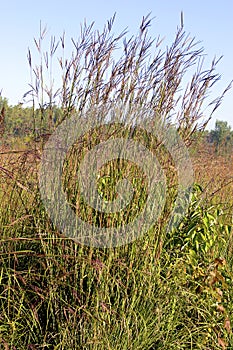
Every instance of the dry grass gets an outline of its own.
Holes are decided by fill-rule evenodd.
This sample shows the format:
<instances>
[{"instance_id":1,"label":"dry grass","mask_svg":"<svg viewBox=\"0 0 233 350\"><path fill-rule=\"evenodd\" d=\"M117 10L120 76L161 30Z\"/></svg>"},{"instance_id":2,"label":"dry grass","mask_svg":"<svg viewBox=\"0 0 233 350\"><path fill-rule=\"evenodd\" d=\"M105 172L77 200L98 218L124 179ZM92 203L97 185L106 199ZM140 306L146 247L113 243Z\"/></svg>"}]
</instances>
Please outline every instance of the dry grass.
<instances>
[{"instance_id":1,"label":"dry grass","mask_svg":"<svg viewBox=\"0 0 233 350\"><path fill-rule=\"evenodd\" d=\"M206 195L210 202L213 199L215 203L218 203L223 205L229 213L232 213L233 203L233 154L218 155L214 152L213 148L207 145L201 146L202 147L197 146L197 150L195 154L192 158L193 166L195 173L195 178L197 183L201 184L204 189L205 189Z\"/></svg>"}]
</instances>

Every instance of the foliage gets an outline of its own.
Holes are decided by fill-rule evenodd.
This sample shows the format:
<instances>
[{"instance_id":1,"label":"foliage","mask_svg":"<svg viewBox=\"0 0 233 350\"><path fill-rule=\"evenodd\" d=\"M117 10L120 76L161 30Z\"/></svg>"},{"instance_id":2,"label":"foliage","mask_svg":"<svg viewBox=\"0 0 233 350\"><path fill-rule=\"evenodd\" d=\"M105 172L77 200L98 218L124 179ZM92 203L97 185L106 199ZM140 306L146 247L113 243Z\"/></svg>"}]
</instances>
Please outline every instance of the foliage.
<instances>
[{"instance_id":1,"label":"foliage","mask_svg":"<svg viewBox=\"0 0 233 350\"><path fill-rule=\"evenodd\" d=\"M219 222L219 218L221 215L221 209L216 206L210 206L209 202L207 205L202 197L203 190L200 185L195 185L195 190L192 194L192 199L186 217L175 231L170 232L170 238L165 246L172 251L178 251L187 253L193 264L195 264L197 256L199 258L208 259L213 258L213 249L216 245L217 240L223 237L224 225ZM223 240L222 245L226 244Z\"/></svg>"},{"instance_id":2,"label":"foliage","mask_svg":"<svg viewBox=\"0 0 233 350\"><path fill-rule=\"evenodd\" d=\"M227 122L223 121L217 120L215 125L215 129L210 131L209 138L209 142L214 144L215 146L215 150L218 154L219 151L232 152L233 148L233 132Z\"/></svg>"}]
</instances>

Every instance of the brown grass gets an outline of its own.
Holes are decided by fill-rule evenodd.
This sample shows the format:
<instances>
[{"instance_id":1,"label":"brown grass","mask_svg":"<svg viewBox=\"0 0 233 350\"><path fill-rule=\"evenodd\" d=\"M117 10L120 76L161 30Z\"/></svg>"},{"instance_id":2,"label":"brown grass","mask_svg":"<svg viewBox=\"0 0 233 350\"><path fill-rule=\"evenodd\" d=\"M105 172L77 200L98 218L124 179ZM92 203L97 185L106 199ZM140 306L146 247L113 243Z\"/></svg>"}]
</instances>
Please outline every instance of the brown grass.
<instances>
[{"instance_id":1,"label":"brown grass","mask_svg":"<svg viewBox=\"0 0 233 350\"><path fill-rule=\"evenodd\" d=\"M228 211L232 213L233 203L233 154L218 155L214 151L212 147L205 145L199 147L192 158L193 166L195 174L195 178L196 182L200 184L205 190L206 196L210 201L212 200L216 203L222 204Z\"/></svg>"}]
</instances>

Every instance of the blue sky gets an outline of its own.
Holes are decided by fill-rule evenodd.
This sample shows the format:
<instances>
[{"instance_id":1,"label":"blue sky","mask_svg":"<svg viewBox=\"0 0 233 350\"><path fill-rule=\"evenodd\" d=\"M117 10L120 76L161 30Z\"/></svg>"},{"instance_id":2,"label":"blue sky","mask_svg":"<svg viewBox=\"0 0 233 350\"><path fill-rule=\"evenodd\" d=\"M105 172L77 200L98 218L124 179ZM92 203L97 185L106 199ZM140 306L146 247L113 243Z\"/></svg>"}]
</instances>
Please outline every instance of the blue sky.
<instances>
[{"instance_id":1,"label":"blue sky","mask_svg":"<svg viewBox=\"0 0 233 350\"><path fill-rule=\"evenodd\" d=\"M173 0L154 1L150 0L120 0L116 1L92 0L87 1L71 0L56 1L52 0L28 1L29 0L13 1L1 1L0 38L0 87L3 96L8 98L10 104L17 104L28 89L28 84L30 80L29 69L27 59L27 50L34 47L33 38L38 36L39 32L40 20L48 29L48 36L54 35L58 38L65 30L67 39L71 37L78 38L81 24L85 18L88 23L95 21L95 29L102 29L107 20L116 12L116 18L114 28L114 33L119 33L127 27L131 35L135 34L139 26L142 16L151 12L154 18L150 33L151 37L165 36L165 42L168 46L173 39L180 21L180 12L184 11L184 22L186 31L197 39L201 41L207 55L207 63L211 62L214 56L224 56L218 67L218 71L222 76L221 80L212 92L212 98L217 97L233 78L233 0L224 0L216 2L208 0L201 1ZM233 128L233 89L227 95L210 125L213 129L215 119L227 120Z\"/></svg>"}]
</instances>

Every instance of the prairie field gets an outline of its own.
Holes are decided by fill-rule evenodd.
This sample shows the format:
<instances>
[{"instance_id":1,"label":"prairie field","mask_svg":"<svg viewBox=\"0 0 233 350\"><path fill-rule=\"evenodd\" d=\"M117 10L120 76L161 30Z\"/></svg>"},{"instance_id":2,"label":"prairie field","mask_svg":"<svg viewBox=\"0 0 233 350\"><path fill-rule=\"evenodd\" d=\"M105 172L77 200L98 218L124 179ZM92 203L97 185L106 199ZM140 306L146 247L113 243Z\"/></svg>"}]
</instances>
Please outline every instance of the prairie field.
<instances>
[{"instance_id":1,"label":"prairie field","mask_svg":"<svg viewBox=\"0 0 233 350\"><path fill-rule=\"evenodd\" d=\"M5 99L0 99L1 114L5 116L5 132L1 135L0 158L0 348L16 350L58 349L63 350L228 350L233 349L233 216L233 169L232 132L224 123L216 124L225 127L225 139L210 141L211 132L205 135L207 122L203 123L203 102L218 78L214 72L218 63L214 60L209 69L201 71L199 63L203 56L203 49L179 27L172 46L161 53L159 37L155 44L156 52L149 56L152 43L147 31L151 20L148 16L143 19L137 36L126 40L124 32L116 38L111 32L114 18L109 21L102 33L93 31L92 26L83 25L80 41L74 44L74 52L69 60L64 58L64 36L56 43L52 38L49 52L43 53L41 47L44 36L35 41L39 56L39 66L34 67L30 50L28 57L34 84L30 92L34 107L23 109L21 105L11 107ZM98 160L100 164L95 187L104 209L110 202L121 203L119 197L127 192L126 179L132 184L132 196L123 209L102 211L86 202L78 177L77 169L88 152L100 145L117 145L122 138L130 140L126 148L134 157L117 157L114 152L110 160L100 148ZM94 111L99 124L93 124L70 148L61 137L57 142L59 151L68 150L61 166L61 179L50 183L54 168L47 168L47 173L39 175L46 143L56 130L67 131L66 125L75 118L86 126L88 120L85 113ZM150 223L146 230L139 224L135 231L134 219L141 213L151 195L153 180L150 170L151 162L143 169L144 161L157 158L165 179L150 202L151 207L164 203L156 221L148 208ZM73 235L65 234L56 224L63 220L65 208L60 206L60 194L64 195L73 215L82 219L86 226L74 226ZM44 83L51 70L49 63L59 48L63 51L59 61L62 79L61 90L55 92ZM186 170L171 146L173 140L182 139L182 151L187 150L185 164L192 164L194 175L192 187L183 174ZM110 234L109 241L100 235L92 242L89 227L93 230L109 229L111 233L121 228L126 235L118 241ZM123 55L115 62L111 54L123 38ZM101 119L102 113L115 108L114 124ZM149 120L163 134L157 136L143 127ZM193 75L186 89L182 89L182 78L190 68ZM211 102L210 119L227 91L228 87L215 103ZM52 188L44 202L41 187L49 184ZM91 161L84 170L85 181L92 175ZM170 135L171 114L177 117ZM142 145L138 152L130 148L138 143ZM129 108L122 118L120 106ZM228 142L228 149L221 148L220 141ZM138 125L137 110L143 111ZM57 194L57 183L61 183L62 191ZM58 215L51 218L48 207ZM71 127L67 139L75 134ZM144 169L151 177L151 183L145 175ZM67 219L63 228L71 224Z\"/></svg>"},{"instance_id":2,"label":"prairie field","mask_svg":"<svg viewBox=\"0 0 233 350\"><path fill-rule=\"evenodd\" d=\"M146 235L127 245L117 248L96 248L79 245L70 239L62 237L51 224L40 201L36 181L36 174L40 157L39 152L33 151L2 149L1 160L1 223L1 243L0 264L1 268L0 327L1 341L6 347L14 349L162 349L207 349L232 348L232 269L233 265L232 218L233 192L232 173L232 156L208 156L200 149L192 158L195 175L195 182L199 184L195 189L189 211L179 228L166 237L161 228L163 221L158 224Z\"/></svg>"}]
</instances>

